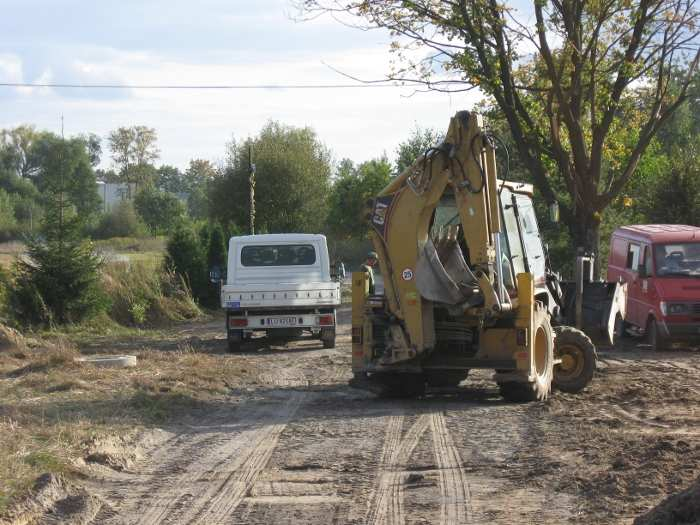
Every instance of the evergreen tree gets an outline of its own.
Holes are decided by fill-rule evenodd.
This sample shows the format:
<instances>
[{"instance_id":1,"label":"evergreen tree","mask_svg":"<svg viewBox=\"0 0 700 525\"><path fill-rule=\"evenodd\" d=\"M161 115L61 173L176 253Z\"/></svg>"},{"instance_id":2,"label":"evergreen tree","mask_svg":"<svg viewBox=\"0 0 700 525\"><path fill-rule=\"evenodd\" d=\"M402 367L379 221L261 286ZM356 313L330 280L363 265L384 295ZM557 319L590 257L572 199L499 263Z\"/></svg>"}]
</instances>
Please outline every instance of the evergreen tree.
<instances>
[{"instance_id":1,"label":"evergreen tree","mask_svg":"<svg viewBox=\"0 0 700 525\"><path fill-rule=\"evenodd\" d=\"M85 225L84 216L78 213L69 196L70 190L75 186L76 170L67 170L63 161L67 153L65 142L55 142L48 152L51 167L44 172L45 212L42 228L42 236L28 240L27 258L18 260L15 265L15 286L10 297L16 319L23 324L62 324L72 322L79 322L106 307L106 299L101 289L99 271L102 261L95 255L92 244L84 237Z\"/></svg>"}]
</instances>

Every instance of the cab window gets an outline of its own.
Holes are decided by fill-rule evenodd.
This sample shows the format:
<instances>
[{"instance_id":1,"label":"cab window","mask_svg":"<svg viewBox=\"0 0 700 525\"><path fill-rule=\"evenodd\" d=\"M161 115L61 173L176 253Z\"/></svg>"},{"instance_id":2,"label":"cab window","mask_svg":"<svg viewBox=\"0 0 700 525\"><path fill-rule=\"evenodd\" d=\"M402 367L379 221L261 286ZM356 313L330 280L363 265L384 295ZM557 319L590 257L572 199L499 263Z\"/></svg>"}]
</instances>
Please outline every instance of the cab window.
<instances>
[{"instance_id":1,"label":"cab window","mask_svg":"<svg viewBox=\"0 0 700 525\"><path fill-rule=\"evenodd\" d=\"M640 255L640 246L630 243L628 249L626 264L626 268L631 270L635 272L638 271Z\"/></svg>"},{"instance_id":2,"label":"cab window","mask_svg":"<svg viewBox=\"0 0 700 525\"><path fill-rule=\"evenodd\" d=\"M518 232L518 225L512 198L512 194L509 189L505 188L501 191L501 198L503 214L503 221L505 229L507 245L503 251L511 257L513 274L517 275L525 272L525 266L523 250Z\"/></svg>"}]
</instances>

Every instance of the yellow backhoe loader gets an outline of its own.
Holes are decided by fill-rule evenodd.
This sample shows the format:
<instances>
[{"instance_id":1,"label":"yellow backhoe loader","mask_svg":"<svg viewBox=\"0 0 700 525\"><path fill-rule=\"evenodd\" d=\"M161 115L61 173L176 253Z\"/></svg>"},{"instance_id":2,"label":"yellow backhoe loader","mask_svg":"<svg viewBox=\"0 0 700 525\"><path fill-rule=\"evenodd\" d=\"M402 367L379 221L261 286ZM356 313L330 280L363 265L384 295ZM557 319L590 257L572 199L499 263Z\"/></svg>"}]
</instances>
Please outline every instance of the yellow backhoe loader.
<instances>
[{"instance_id":1,"label":"yellow backhoe loader","mask_svg":"<svg viewBox=\"0 0 700 525\"><path fill-rule=\"evenodd\" d=\"M514 401L544 400L549 395L552 385L569 392L579 392L592 380L597 352L590 338L578 328L552 325L572 316L561 309L566 303L555 274L549 270L534 211L532 185L497 180L495 146L479 115L463 111L452 117L444 142L423 155L368 203L368 218L383 280L383 294L370 294L366 272L353 273L352 308L352 385L390 396L414 396L423 394L426 388L456 386L473 368L495 369L494 377L504 398Z\"/></svg>"}]
</instances>

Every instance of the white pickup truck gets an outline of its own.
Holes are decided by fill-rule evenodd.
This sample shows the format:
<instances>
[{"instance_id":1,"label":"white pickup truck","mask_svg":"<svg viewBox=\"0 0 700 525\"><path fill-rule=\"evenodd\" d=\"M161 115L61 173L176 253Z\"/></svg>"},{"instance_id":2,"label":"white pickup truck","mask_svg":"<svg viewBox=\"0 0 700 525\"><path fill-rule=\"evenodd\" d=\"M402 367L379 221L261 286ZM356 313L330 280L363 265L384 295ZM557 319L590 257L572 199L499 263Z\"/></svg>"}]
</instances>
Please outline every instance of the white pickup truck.
<instances>
[{"instance_id":1,"label":"white pickup truck","mask_svg":"<svg viewBox=\"0 0 700 525\"><path fill-rule=\"evenodd\" d=\"M340 303L340 284L331 278L328 251L325 236L308 234L267 234L231 237L229 245L226 284L221 288L221 303L226 312L226 317L229 351L234 352L239 351L244 340L248 339L256 332L265 332L268 338L291 340L299 338L306 333L321 339L325 348L335 347L336 325L336 308Z\"/></svg>"}]
</instances>

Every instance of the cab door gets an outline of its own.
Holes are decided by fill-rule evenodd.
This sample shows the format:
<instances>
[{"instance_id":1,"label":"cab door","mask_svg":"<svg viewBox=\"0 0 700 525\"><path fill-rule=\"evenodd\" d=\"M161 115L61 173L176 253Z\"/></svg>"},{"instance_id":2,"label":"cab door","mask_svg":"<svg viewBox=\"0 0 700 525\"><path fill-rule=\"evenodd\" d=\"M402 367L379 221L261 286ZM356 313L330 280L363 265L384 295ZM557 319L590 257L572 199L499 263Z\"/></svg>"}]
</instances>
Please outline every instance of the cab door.
<instances>
[{"instance_id":1,"label":"cab door","mask_svg":"<svg viewBox=\"0 0 700 525\"><path fill-rule=\"evenodd\" d=\"M643 326L643 322L640 323L641 313L644 309L644 297L642 287L642 281L639 277L639 271L640 259L642 256L642 245L631 240L628 245L627 255L624 273L624 279L628 284L628 296L626 320L631 323L637 326Z\"/></svg>"},{"instance_id":2,"label":"cab door","mask_svg":"<svg viewBox=\"0 0 700 525\"><path fill-rule=\"evenodd\" d=\"M655 287L652 284L650 279L653 275L653 258L651 245L643 245L642 258L638 269L639 291L639 299L638 306L639 310L637 314L638 326L642 327L646 325L647 318L650 311L654 311L658 298Z\"/></svg>"}]
</instances>

